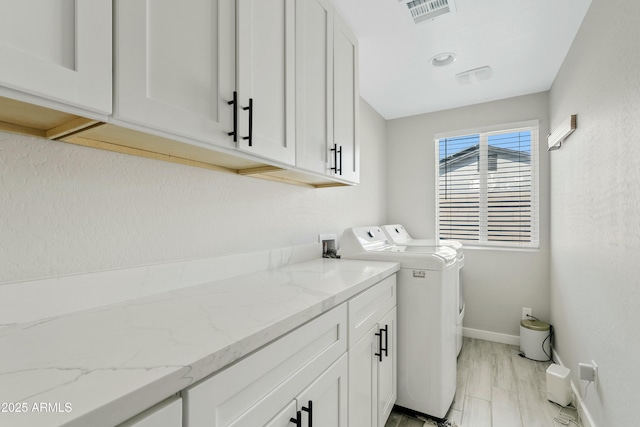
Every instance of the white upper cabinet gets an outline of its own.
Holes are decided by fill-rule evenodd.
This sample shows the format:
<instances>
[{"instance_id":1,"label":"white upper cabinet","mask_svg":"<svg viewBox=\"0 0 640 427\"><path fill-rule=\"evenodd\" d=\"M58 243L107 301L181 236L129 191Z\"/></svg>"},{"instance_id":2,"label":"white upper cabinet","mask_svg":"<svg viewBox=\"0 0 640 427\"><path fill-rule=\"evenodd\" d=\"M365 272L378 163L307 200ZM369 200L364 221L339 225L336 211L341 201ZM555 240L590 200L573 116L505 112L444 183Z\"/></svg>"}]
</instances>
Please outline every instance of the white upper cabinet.
<instances>
[{"instance_id":1,"label":"white upper cabinet","mask_svg":"<svg viewBox=\"0 0 640 427\"><path fill-rule=\"evenodd\" d=\"M238 29L237 33L239 128L238 148L243 151L290 165L295 164L295 24L295 0L238 0Z\"/></svg>"},{"instance_id":2,"label":"white upper cabinet","mask_svg":"<svg viewBox=\"0 0 640 427\"><path fill-rule=\"evenodd\" d=\"M299 0L297 4L296 47L297 56L296 69L296 108L297 139L296 144L296 164L299 168L328 175L344 181L355 183L359 182L359 151L357 131L359 105L358 56L357 40L327 0Z\"/></svg>"},{"instance_id":3,"label":"white upper cabinet","mask_svg":"<svg viewBox=\"0 0 640 427\"><path fill-rule=\"evenodd\" d=\"M333 167L334 174L343 179L355 183L359 182L359 149L358 134L359 112L359 84L358 53L357 40L342 19L336 14L334 19L334 138Z\"/></svg>"},{"instance_id":4,"label":"white upper cabinet","mask_svg":"<svg viewBox=\"0 0 640 427\"><path fill-rule=\"evenodd\" d=\"M4 0L0 22L0 129L82 145L315 188L356 184L359 180L358 112L359 108L357 40L336 13L330 0Z\"/></svg>"},{"instance_id":5,"label":"white upper cabinet","mask_svg":"<svg viewBox=\"0 0 640 427\"><path fill-rule=\"evenodd\" d=\"M236 145L228 132L233 132L233 105L229 105L235 88L235 0L186 0L178 2L170 0L116 0L115 5L115 85L114 116L116 123L123 121L199 141L232 148Z\"/></svg>"},{"instance_id":6,"label":"white upper cabinet","mask_svg":"<svg viewBox=\"0 0 640 427\"><path fill-rule=\"evenodd\" d=\"M29 98L27 102L38 102L38 99L53 101L102 114L111 114L111 65L112 51L111 46L112 6L110 0L86 0L82 1L66 0L3 0L0 17L0 85L18 92L10 95L18 99L20 92L37 98Z\"/></svg>"},{"instance_id":7,"label":"white upper cabinet","mask_svg":"<svg viewBox=\"0 0 640 427\"><path fill-rule=\"evenodd\" d=\"M296 104L296 167L323 174L328 174L328 146L333 144L333 9L328 0L298 0L296 7Z\"/></svg>"}]
</instances>

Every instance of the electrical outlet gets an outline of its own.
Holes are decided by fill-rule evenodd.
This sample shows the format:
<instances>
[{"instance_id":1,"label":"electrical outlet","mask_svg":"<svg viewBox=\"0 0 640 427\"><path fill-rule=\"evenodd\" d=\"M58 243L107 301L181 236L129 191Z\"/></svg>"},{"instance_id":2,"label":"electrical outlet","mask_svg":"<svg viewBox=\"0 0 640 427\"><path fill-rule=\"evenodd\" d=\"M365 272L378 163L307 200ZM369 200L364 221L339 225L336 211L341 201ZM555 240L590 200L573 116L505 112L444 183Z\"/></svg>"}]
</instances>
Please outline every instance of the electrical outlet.
<instances>
[{"instance_id":1,"label":"electrical outlet","mask_svg":"<svg viewBox=\"0 0 640 427\"><path fill-rule=\"evenodd\" d=\"M592 359L591 364L583 363L579 363L579 378L582 380L592 382L595 384L593 385L597 387L598 366Z\"/></svg>"},{"instance_id":2,"label":"electrical outlet","mask_svg":"<svg viewBox=\"0 0 640 427\"><path fill-rule=\"evenodd\" d=\"M522 318L523 320L527 320L531 315L532 317L532 309L523 307L522 310Z\"/></svg>"}]
</instances>

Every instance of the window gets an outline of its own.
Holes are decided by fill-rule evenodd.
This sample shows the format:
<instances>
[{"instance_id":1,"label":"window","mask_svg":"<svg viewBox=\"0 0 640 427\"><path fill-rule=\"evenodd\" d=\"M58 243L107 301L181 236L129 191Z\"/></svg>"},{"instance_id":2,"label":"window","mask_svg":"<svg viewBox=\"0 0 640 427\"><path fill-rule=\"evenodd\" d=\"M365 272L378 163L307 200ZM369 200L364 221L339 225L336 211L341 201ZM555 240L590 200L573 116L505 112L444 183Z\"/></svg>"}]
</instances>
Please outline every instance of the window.
<instances>
[{"instance_id":1,"label":"window","mask_svg":"<svg viewBox=\"0 0 640 427\"><path fill-rule=\"evenodd\" d=\"M538 164L537 157L538 135L538 122L534 121L469 132L436 135L436 147L438 163L437 195L438 234L440 239L458 240L472 245L518 247L538 247Z\"/></svg>"}]
</instances>

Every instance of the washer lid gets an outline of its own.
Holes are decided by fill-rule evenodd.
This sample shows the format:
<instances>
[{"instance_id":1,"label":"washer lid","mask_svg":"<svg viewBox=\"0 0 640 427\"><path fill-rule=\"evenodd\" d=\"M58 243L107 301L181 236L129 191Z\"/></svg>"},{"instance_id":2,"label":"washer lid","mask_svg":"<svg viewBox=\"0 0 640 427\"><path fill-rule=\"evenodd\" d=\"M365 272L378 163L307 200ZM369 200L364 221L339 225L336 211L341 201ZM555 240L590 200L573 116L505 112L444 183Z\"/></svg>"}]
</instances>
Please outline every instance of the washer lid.
<instances>
[{"instance_id":1,"label":"washer lid","mask_svg":"<svg viewBox=\"0 0 640 427\"><path fill-rule=\"evenodd\" d=\"M411 236L408 233L404 227L400 224L393 224L391 225L385 225L381 227L383 231L387 237L389 241L395 244L403 244L412 240Z\"/></svg>"},{"instance_id":2,"label":"washer lid","mask_svg":"<svg viewBox=\"0 0 640 427\"><path fill-rule=\"evenodd\" d=\"M423 255L435 255L443 259L447 264L455 261L457 257L457 252L452 248L445 246L414 246L396 245L384 250L392 252Z\"/></svg>"},{"instance_id":3,"label":"washer lid","mask_svg":"<svg viewBox=\"0 0 640 427\"><path fill-rule=\"evenodd\" d=\"M451 268L455 265L455 261L449 265L442 257L434 254L425 254L405 252L395 252L382 250L384 251L369 251L357 253L353 253L346 255L342 255L342 259L348 259L374 261L397 262L401 264L401 268L406 269L416 269L423 270L440 271Z\"/></svg>"},{"instance_id":4,"label":"washer lid","mask_svg":"<svg viewBox=\"0 0 640 427\"><path fill-rule=\"evenodd\" d=\"M381 227L389 242L396 245L417 246L447 246L452 248L458 252L458 257L463 258L463 251L462 253L463 245L459 241L453 240L421 239L412 238L401 224L393 224L391 225L385 225Z\"/></svg>"}]
</instances>

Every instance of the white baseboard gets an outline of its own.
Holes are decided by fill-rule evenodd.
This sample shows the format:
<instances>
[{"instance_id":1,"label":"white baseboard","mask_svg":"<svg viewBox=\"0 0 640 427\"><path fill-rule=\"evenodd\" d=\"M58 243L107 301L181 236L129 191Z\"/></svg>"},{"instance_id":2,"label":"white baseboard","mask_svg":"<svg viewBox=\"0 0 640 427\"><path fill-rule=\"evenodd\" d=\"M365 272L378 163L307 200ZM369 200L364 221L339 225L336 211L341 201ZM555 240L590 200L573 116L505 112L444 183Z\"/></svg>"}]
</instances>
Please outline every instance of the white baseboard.
<instances>
[{"instance_id":1,"label":"white baseboard","mask_svg":"<svg viewBox=\"0 0 640 427\"><path fill-rule=\"evenodd\" d=\"M518 346L520 345L520 337L518 336L510 335L499 333L475 329L469 328L463 328L463 336L471 338L480 339L495 342L511 345Z\"/></svg>"},{"instance_id":2,"label":"white baseboard","mask_svg":"<svg viewBox=\"0 0 640 427\"><path fill-rule=\"evenodd\" d=\"M584 401L580 400L579 402L575 401L572 402L577 408L582 427L596 427L596 424L589 412ZM571 380L571 388L576 401L581 397L577 387L577 386L573 380ZM556 363L564 367L566 367L557 353L554 349L553 353L554 359Z\"/></svg>"}]
</instances>

